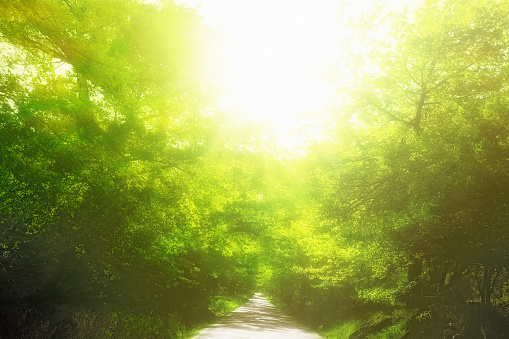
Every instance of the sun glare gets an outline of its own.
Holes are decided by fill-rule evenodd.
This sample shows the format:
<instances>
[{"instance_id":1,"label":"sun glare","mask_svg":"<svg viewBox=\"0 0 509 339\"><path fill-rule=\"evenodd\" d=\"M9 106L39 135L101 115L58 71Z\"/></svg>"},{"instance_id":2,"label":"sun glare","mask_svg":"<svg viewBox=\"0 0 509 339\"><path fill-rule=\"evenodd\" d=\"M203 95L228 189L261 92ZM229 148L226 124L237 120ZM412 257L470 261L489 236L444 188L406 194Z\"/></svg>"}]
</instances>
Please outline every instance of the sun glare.
<instances>
[{"instance_id":1,"label":"sun glare","mask_svg":"<svg viewBox=\"0 0 509 339\"><path fill-rule=\"evenodd\" d=\"M317 122L333 101L332 97L334 89L331 66L337 66L336 62L342 58L340 38L351 33L341 30L339 23L340 18L354 17L370 9L378 2L374 0L359 0L355 1L329 0L181 0L180 3L185 3L198 9L206 24L214 26L223 33L222 38L214 47L209 60L214 79L220 84L222 94L221 103L223 108L228 109L238 116L264 123L269 126L267 131L280 140L280 144L287 148L293 148L302 146L304 139L320 139L321 132ZM409 0L393 0L384 2L392 10L409 3ZM310 121L310 116L313 121L311 128L306 128Z\"/></svg>"},{"instance_id":2,"label":"sun glare","mask_svg":"<svg viewBox=\"0 0 509 339\"><path fill-rule=\"evenodd\" d=\"M303 116L323 108L328 104L332 91L332 87L326 76L326 68L339 55L335 41L337 9L335 1L328 0L306 1L286 1L260 0L254 1L210 0L202 3L201 12L208 24L216 26L224 31L225 38L218 51L216 70L221 81L224 95L222 102L238 114L242 114L250 119L268 123L272 128L272 132L281 133L295 128L304 121Z\"/></svg>"}]
</instances>

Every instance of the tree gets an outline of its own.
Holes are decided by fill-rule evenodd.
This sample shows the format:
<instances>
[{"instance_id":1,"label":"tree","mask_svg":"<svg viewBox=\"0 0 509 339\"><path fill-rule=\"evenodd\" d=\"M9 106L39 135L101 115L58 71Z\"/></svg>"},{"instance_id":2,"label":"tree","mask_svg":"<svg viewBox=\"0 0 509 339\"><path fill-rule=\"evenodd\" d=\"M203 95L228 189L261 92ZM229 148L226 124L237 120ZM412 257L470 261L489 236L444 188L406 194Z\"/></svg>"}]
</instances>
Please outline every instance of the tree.
<instances>
[{"instance_id":1,"label":"tree","mask_svg":"<svg viewBox=\"0 0 509 339\"><path fill-rule=\"evenodd\" d=\"M503 284L507 262L506 238L503 225L508 216L503 208L507 203L507 172L505 168L507 130L504 111L500 109L506 88L507 5L497 2L430 1L414 13L412 19L394 18L389 41L371 44L369 67L358 64L357 82L348 94L353 100L346 100L338 115L336 144L318 147L310 166L315 168L310 176L318 186L318 195L325 227L320 231L331 236L342 249L357 248L359 254L347 264L357 273L350 277L361 300L389 305L404 301L409 309L415 308L419 318L405 320L414 333L433 335L432 328L441 328L436 322L450 322L459 327L455 331L466 337L476 336L481 330L495 332L500 330L490 302L494 291ZM472 307L472 313L463 310L468 300L482 303L481 308ZM443 309L455 314L457 318L449 318ZM441 309L430 304L430 300L445 307Z\"/></svg>"},{"instance_id":2,"label":"tree","mask_svg":"<svg viewBox=\"0 0 509 339\"><path fill-rule=\"evenodd\" d=\"M189 173L208 146L217 122L205 108L206 97L200 95L204 85L192 72L192 63L201 57L198 43L206 34L195 15L171 5L162 8L133 1L111 1L98 3L87 1L0 1L2 49L6 62L1 71L1 178L2 268L2 293L7 305L17 305L12 312L6 308L1 309L7 322L2 324L2 334L10 336L51 335L52 331L70 334L69 322L81 326L60 311L67 306L72 307L78 320L81 307L97 312L106 309L112 318L117 310L152 311L167 318L170 311L177 315L169 319L169 329L179 319L195 315L207 307L207 297L193 301L185 300L207 281L199 272L208 252L194 236L198 233L199 214L192 200L187 196L192 178ZM37 319L52 319L52 328L37 328ZM32 310L29 317L21 319L28 310ZM19 327L9 327L9 323L18 323Z\"/></svg>"}]
</instances>

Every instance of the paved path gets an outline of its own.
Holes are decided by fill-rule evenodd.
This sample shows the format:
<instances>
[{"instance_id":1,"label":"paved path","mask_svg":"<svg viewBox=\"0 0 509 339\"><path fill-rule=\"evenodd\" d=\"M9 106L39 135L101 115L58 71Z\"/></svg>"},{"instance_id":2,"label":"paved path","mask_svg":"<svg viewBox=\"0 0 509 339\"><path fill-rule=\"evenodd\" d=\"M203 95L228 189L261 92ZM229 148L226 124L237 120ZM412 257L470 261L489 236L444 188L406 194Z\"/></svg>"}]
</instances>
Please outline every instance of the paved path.
<instances>
[{"instance_id":1,"label":"paved path","mask_svg":"<svg viewBox=\"0 0 509 339\"><path fill-rule=\"evenodd\" d=\"M265 298L258 293L254 297L247 302L244 306L238 308L231 314L218 323L200 333L200 334L193 339L264 339L319 339L321 337L302 326L284 314L276 308Z\"/></svg>"}]
</instances>

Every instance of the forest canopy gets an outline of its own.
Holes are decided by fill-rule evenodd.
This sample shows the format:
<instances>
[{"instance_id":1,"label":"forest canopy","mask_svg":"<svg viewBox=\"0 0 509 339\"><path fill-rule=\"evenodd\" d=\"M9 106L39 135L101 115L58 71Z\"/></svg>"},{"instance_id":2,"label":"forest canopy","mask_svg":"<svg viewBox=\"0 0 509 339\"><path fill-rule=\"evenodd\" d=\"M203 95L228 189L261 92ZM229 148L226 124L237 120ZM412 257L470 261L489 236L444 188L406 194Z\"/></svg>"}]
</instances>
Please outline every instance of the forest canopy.
<instances>
[{"instance_id":1,"label":"forest canopy","mask_svg":"<svg viewBox=\"0 0 509 339\"><path fill-rule=\"evenodd\" d=\"M509 2L494 0L428 0L420 2L332 1L217 1L69 0L0 0L0 329L0 337L33 338L175 338L189 336L194 328L229 312L255 292L262 291L287 312L304 320L330 338L497 338L509 334Z\"/></svg>"}]
</instances>

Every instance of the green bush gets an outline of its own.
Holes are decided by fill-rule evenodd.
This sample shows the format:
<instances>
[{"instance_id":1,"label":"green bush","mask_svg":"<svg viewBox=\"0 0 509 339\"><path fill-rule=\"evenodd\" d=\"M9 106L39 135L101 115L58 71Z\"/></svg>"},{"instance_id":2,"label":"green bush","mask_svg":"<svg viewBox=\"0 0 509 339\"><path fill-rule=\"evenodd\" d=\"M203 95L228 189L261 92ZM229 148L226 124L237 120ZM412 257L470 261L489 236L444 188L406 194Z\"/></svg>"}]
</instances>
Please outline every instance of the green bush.
<instances>
[{"instance_id":1,"label":"green bush","mask_svg":"<svg viewBox=\"0 0 509 339\"><path fill-rule=\"evenodd\" d=\"M108 338L176 338L181 336L185 333L185 329L180 319L170 314L166 316L162 316L151 314L137 313L130 311L124 312L116 312L111 315L105 337Z\"/></svg>"},{"instance_id":2,"label":"green bush","mask_svg":"<svg viewBox=\"0 0 509 339\"><path fill-rule=\"evenodd\" d=\"M321 333L326 338L348 338L352 334L358 329L360 325L360 321L356 319L351 319L346 321L338 323L332 326L327 330Z\"/></svg>"},{"instance_id":3,"label":"green bush","mask_svg":"<svg viewBox=\"0 0 509 339\"><path fill-rule=\"evenodd\" d=\"M377 338L384 339L396 339L400 338L406 333L405 329L406 323L406 321L402 320L395 324L391 326L390 326L378 334Z\"/></svg>"},{"instance_id":4,"label":"green bush","mask_svg":"<svg viewBox=\"0 0 509 339\"><path fill-rule=\"evenodd\" d=\"M216 296L212 297L209 305L209 309L214 315L218 316L222 316L226 315L230 313L240 306L246 301L247 297L245 296L230 297L222 296Z\"/></svg>"}]
</instances>

